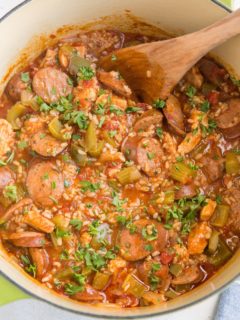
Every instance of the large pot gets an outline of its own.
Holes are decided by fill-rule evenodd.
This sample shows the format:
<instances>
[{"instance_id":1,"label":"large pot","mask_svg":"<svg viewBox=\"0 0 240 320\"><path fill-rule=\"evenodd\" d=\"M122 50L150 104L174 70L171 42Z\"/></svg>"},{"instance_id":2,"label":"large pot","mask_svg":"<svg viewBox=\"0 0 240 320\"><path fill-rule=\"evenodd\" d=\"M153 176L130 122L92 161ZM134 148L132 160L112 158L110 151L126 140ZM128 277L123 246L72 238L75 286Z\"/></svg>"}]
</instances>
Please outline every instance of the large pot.
<instances>
[{"instance_id":1,"label":"large pot","mask_svg":"<svg viewBox=\"0 0 240 320\"><path fill-rule=\"evenodd\" d=\"M0 78L4 78L0 85L0 91L15 68L13 64L23 48L27 48L22 52L21 59L17 62L26 63L26 56L33 57L41 51L49 42L43 34L54 32L58 28L64 25L82 24L101 17L116 14L123 14L126 9L150 23L171 31L175 33L189 33L210 24L228 14L226 8L220 6L217 1L205 0L130 0L91 0L87 1L83 0L27 0L2 19L0 25L1 50L0 55ZM28 276L13 262L9 258L2 248L0 248L0 271L15 283L32 295L56 305L73 311L102 318L134 317L136 318L169 312L198 301L222 288L231 281L239 274L240 256L240 251L213 277L195 290L169 302L156 306L140 308L125 309L121 310L108 307L101 307L80 303L60 296L34 281ZM215 50L215 53L237 72L240 74L240 62L239 58L240 36L234 38ZM115 17L111 19L105 19L98 24L114 24L121 29L128 29L135 22L130 18L119 18ZM64 33L75 27L69 27L58 30L57 35ZM51 42L56 41L52 36ZM147 32L146 27L141 27Z\"/></svg>"}]
</instances>

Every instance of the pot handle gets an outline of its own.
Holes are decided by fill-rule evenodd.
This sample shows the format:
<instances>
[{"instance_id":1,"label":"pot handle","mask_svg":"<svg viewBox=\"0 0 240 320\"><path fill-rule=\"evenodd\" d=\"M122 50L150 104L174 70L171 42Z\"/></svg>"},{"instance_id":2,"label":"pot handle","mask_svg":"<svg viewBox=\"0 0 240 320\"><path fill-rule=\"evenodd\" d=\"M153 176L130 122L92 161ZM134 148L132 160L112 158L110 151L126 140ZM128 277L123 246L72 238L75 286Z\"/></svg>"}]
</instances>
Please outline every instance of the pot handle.
<instances>
[{"instance_id":1,"label":"pot handle","mask_svg":"<svg viewBox=\"0 0 240 320\"><path fill-rule=\"evenodd\" d=\"M0 274L0 306L4 305L17 300L26 299L31 297L28 295L13 284Z\"/></svg>"}]
</instances>

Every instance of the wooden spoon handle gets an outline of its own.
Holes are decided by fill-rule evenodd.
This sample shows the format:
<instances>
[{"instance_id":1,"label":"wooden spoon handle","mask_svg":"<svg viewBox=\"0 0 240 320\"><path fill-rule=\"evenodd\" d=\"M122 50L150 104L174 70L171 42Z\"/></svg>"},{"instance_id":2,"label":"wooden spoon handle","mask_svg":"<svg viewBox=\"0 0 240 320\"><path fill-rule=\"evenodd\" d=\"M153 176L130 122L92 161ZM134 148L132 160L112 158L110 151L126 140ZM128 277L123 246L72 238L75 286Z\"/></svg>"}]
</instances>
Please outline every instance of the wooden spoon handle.
<instances>
[{"instance_id":1,"label":"wooden spoon handle","mask_svg":"<svg viewBox=\"0 0 240 320\"><path fill-rule=\"evenodd\" d=\"M213 48L234 36L240 33L240 9L237 10L224 18L209 26L201 30L186 36L193 37L191 40L192 42L194 37L198 43L198 47L202 47L203 52L199 52L199 55L203 55L209 51Z\"/></svg>"}]
</instances>

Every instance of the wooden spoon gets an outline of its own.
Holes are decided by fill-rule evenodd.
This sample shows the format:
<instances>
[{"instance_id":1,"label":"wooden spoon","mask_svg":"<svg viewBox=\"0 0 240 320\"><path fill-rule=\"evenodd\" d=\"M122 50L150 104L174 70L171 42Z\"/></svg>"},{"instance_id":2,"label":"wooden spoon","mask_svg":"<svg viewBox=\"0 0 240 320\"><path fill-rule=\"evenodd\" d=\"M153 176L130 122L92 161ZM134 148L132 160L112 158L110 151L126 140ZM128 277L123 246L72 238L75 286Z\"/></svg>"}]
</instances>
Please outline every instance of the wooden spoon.
<instances>
[{"instance_id":1,"label":"wooden spoon","mask_svg":"<svg viewBox=\"0 0 240 320\"><path fill-rule=\"evenodd\" d=\"M166 99L174 87L189 69L201 58L212 49L232 37L240 33L240 9L213 24L199 31L179 37L167 40L148 43L121 49L113 53L115 56L109 55L101 59L99 63L100 67L106 70L115 70L120 72L120 74L127 82L137 96L142 98L146 102L151 103L157 99Z\"/></svg>"}]
</instances>

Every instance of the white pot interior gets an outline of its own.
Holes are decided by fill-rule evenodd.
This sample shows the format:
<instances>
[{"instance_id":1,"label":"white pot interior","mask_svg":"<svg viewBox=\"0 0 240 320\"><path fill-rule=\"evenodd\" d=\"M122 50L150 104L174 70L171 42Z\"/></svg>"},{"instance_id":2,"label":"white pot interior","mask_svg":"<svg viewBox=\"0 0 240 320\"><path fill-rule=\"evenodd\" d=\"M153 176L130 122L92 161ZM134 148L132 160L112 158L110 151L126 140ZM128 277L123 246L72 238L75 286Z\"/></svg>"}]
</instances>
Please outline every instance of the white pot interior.
<instances>
[{"instance_id":1,"label":"white pot interior","mask_svg":"<svg viewBox=\"0 0 240 320\"><path fill-rule=\"evenodd\" d=\"M60 0L27 0L24 5L0 22L0 37L1 41L0 62L0 79L4 78L0 84L0 89L4 88L4 84L14 68L9 69L16 61L20 54L24 59L20 62L26 62L26 53L31 58L37 55L47 44L46 35L65 25L81 25L104 16L125 14L125 18L115 18L104 20L99 24L114 23L119 28L124 30L129 27L131 19L127 18L125 10L129 10L132 14L152 24L174 33L188 33L199 29L212 23L227 14L227 11L209 0L186 0L182 1L176 0L123 0L119 1L113 0L70 0L66 1ZM234 278L239 272L238 267L240 259L239 251L218 274L192 292L162 305L152 307L121 310L103 306L99 307L75 302L71 300L62 298L34 282L12 263L3 250L0 250L0 270L16 283L34 295L62 307L77 311L102 317L103 315L115 318L122 316L126 317L131 316L135 317L159 313L185 306L210 294ZM239 35L213 51L239 74L240 72L240 61L239 57L240 37ZM26 46L26 50L22 51Z\"/></svg>"}]
</instances>

